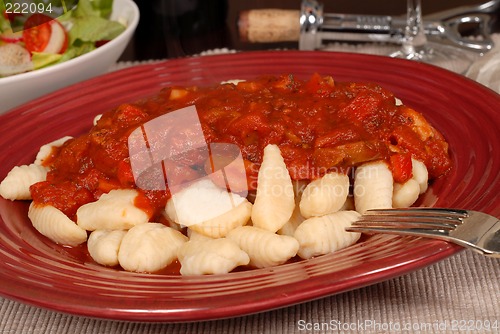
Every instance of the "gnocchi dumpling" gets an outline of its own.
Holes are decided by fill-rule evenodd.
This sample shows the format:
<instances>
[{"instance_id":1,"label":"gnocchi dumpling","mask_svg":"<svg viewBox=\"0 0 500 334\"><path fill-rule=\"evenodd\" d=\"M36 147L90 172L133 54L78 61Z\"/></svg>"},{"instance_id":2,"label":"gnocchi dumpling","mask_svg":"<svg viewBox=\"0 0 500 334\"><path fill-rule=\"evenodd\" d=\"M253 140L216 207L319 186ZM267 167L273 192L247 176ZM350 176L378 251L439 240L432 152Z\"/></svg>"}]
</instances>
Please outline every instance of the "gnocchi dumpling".
<instances>
[{"instance_id":1,"label":"gnocchi dumpling","mask_svg":"<svg viewBox=\"0 0 500 334\"><path fill-rule=\"evenodd\" d=\"M66 136L46 144L40 147L39 151L36 156L34 164L41 165L43 165L44 161L51 155L53 148L62 146L65 142L73 138L74 137L68 136Z\"/></svg>"},{"instance_id":2,"label":"gnocchi dumpling","mask_svg":"<svg viewBox=\"0 0 500 334\"><path fill-rule=\"evenodd\" d=\"M304 259L308 259L313 257L330 253L349 246L355 243L360 237L360 233L354 232L348 232L344 229L349 226L361 216L357 211L338 211L338 212L320 217L313 217L306 220L297 228L294 235L300 246L297 254Z\"/></svg>"},{"instance_id":3,"label":"gnocchi dumpling","mask_svg":"<svg viewBox=\"0 0 500 334\"><path fill-rule=\"evenodd\" d=\"M418 199L419 195L423 193L427 190L428 186L428 172L426 167L424 163L416 159L412 158L412 178L401 184L399 183L394 183L393 196L393 207L398 208L409 207Z\"/></svg>"},{"instance_id":4,"label":"gnocchi dumpling","mask_svg":"<svg viewBox=\"0 0 500 334\"><path fill-rule=\"evenodd\" d=\"M250 256L250 265L259 268L265 268L279 265L284 263L296 255L299 248L299 242L294 238L289 236L277 234L267 230L252 226L243 226L230 231L227 237L235 242L244 251Z\"/></svg>"},{"instance_id":5,"label":"gnocchi dumpling","mask_svg":"<svg viewBox=\"0 0 500 334\"><path fill-rule=\"evenodd\" d=\"M181 275L195 275L218 274L223 274L228 273L236 267L249 264L250 260L249 256L242 250L238 246L234 241L226 238L221 238L217 239L191 240L182 245L179 249L177 255L181 265L180 271Z\"/></svg>"},{"instance_id":6,"label":"gnocchi dumpling","mask_svg":"<svg viewBox=\"0 0 500 334\"><path fill-rule=\"evenodd\" d=\"M335 212L341 208L345 202L349 193L349 177L346 175L341 173L331 172L309 183L303 192L300 203L300 211L303 217L308 218L315 216L321 216Z\"/></svg>"},{"instance_id":7,"label":"gnocchi dumpling","mask_svg":"<svg viewBox=\"0 0 500 334\"><path fill-rule=\"evenodd\" d=\"M189 241L193 241L210 240L214 238L212 238L207 236L192 230L189 228L187 228L187 233L186 233L189 239Z\"/></svg>"},{"instance_id":8,"label":"gnocchi dumpling","mask_svg":"<svg viewBox=\"0 0 500 334\"><path fill-rule=\"evenodd\" d=\"M395 208L402 208L411 206L419 197L420 187L418 182L414 179L410 179L404 183L394 183L392 205Z\"/></svg>"},{"instance_id":9,"label":"gnocchi dumpling","mask_svg":"<svg viewBox=\"0 0 500 334\"><path fill-rule=\"evenodd\" d=\"M216 238L225 236L231 230L237 227L245 225L249 221L252 208L252 204L245 198L237 194L218 187L209 179L203 179L192 184L188 187L174 194L167 204L165 210L168 217L175 222L181 225L189 227L193 230L210 237Z\"/></svg>"},{"instance_id":10,"label":"gnocchi dumpling","mask_svg":"<svg viewBox=\"0 0 500 334\"><path fill-rule=\"evenodd\" d=\"M366 211L372 209L381 209L392 208L393 184L393 178L392 173L386 163L382 161L377 161L360 165L355 172L353 194L354 192L354 200L356 211L362 214Z\"/></svg>"},{"instance_id":11,"label":"gnocchi dumpling","mask_svg":"<svg viewBox=\"0 0 500 334\"><path fill-rule=\"evenodd\" d=\"M123 237L126 235L127 231L123 230L114 230L110 231L106 230L96 230L91 233L87 241L87 248L91 257L98 263L105 266L115 266L119 264L118 257L118 253Z\"/></svg>"},{"instance_id":12,"label":"gnocchi dumpling","mask_svg":"<svg viewBox=\"0 0 500 334\"><path fill-rule=\"evenodd\" d=\"M218 238L225 237L228 232L238 227L243 226L249 222L252 209L252 204L246 200L235 208L215 218L203 222L199 224L191 225L190 229L206 236L213 238Z\"/></svg>"},{"instance_id":13,"label":"gnocchi dumpling","mask_svg":"<svg viewBox=\"0 0 500 334\"><path fill-rule=\"evenodd\" d=\"M293 236L294 233L296 229L305 219L302 215L301 215L299 206L297 205L292 214L292 215L287 223L280 228L277 232L279 234L284 235Z\"/></svg>"},{"instance_id":14,"label":"gnocchi dumpling","mask_svg":"<svg viewBox=\"0 0 500 334\"><path fill-rule=\"evenodd\" d=\"M85 204L77 210L77 224L85 230L92 231L100 229L105 230L126 230L131 228L136 225L148 222L149 217L146 212L135 206L134 202L139 193L133 189L118 189L102 195L97 201Z\"/></svg>"},{"instance_id":15,"label":"gnocchi dumpling","mask_svg":"<svg viewBox=\"0 0 500 334\"><path fill-rule=\"evenodd\" d=\"M301 200L302 195L308 183L304 180L294 180L292 181L295 200L295 207L293 211L292 215L287 223L280 228L277 232L278 234L292 236L292 238L296 229L305 219L300 212L300 208L299 204Z\"/></svg>"},{"instance_id":16,"label":"gnocchi dumpling","mask_svg":"<svg viewBox=\"0 0 500 334\"><path fill-rule=\"evenodd\" d=\"M26 165L16 166L11 170L0 184L0 196L6 199L13 200L31 200L30 186L38 182L45 181L48 172L48 168L35 164Z\"/></svg>"},{"instance_id":17,"label":"gnocchi dumpling","mask_svg":"<svg viewBox=\"0 0 500 334\"><path fill-rule=\"evenodd\" d=\"M163 269L177 258L177 252L180 246L187 242L188 238L180 232L159 223L143 223L135 226L130 229L122 239L118 254L119 263L125 270L135 272L154 272Z\"/></svg>"},{"instance_id":18,"label":"gnocchi dumpling","mask_svg":"<svg viewBox=\"0 0 500 334\"><path fill-rule=\"evenodd\" d=\"M293 186L292 181L278 146L269 144L264 149L263 160L258 173L256 196L251 216L251 219L254 226L273 232L276 232L287 223L292 215L295 205Z\"/></svg>"},{"instance_id":19,"label":"gnocchi dumpling","mask_svg":"<svg viewBox=\"0 0 500 334\"><path fill-rule=\"evenodd\" d=\"M53 206L38 204L32 202L29 207L28 216L36 230L56 243L69 246L76 246L86 241L87 239L87 232L76 224L61 211Z\"/></svg>"},{"instance_id":20,"label":"gnocchi dumpling","mask_svg":"<svg viewBox=\"0 0 500 334\"><path fill-rule=\"evenodd\" d=\"M428 171L424 163L420 161L413 158L412 159L412 179L413 179L418 182L420 188L419 190L419 194L422 194L427 190L428 186Z\"/></svg>"}]
</instances>

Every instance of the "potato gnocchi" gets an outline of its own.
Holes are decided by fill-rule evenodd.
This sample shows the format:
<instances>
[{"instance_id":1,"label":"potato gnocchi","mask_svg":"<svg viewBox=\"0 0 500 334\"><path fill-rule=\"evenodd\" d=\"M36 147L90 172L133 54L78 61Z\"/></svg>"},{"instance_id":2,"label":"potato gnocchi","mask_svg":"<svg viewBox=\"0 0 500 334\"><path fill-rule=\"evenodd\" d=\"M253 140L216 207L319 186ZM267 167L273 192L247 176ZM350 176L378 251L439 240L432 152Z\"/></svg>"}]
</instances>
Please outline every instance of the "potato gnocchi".
<instances>
[{"instance_id":1,"label":"potato gnocchi","mask_svg":"<svg viewBox=\"0 0 500 334\"><path fill-rule=\"evenodd\" d=\"M32 202L29 207L28 216L36 230L53 241L59 244L72 246L76 246L83 243L87 240L87 231L76 224L63 213L55 207L48 205L39 205L34 202Z\"/></svg>"},{"instance_id":2,"label":"potato gnocchi","mask_svg":"<svg viewBox=\"0 0 500 334\"><path fill-rule=\"evenodd\" d=\"M230 239L224 238L213 239L207 238L202 240L190 240L182 245L177 252L177 256L181 265L180 271L181 275L194 275L223 274L228 273L239 266L249 265L250 259L248 254L239 248L237 244Z\"/></svg>"},{"instance_id":3,"label":"potato gnocchi","mask_svg":"<svg viewBox=\"0 0 500 334\"><path fill-rule=\"evenodd\" d=\"M167 216L177 224L190 227L193 230L210 237L216 238L223 237L232 229L246 224L250 218L252 210L252 204L245 198L218 187L209 179L203 179L192 184L188 187L172 195L171 199L168 201L165 209Z\"/></svg>"},{"instance_id":4,"label":"potato gnocchi","mask_svg":"<svg viewBox=\"0 0 500 334\"><path fill-rule=\"evenodd\" d=\"M344 229L349 226L361 216L355 211L340 211L334 213L325 215L320 217L313 217L306 220L298 226L294 234L295 239L298 240L300 247L297 254L304 259L308 259L317 256L331 253L349 246L355 243L360 237L360 233L348 232Z\"/></svg>"},{"instance_id":5,"label":"potato gnocchi","mask_svg":"<svg viewBox=\"0 0 500 334\"><path fill-rule=\"evenodd\" d=\"M38 182L45 180L49 168L36 164L27 165L17 166L12 169L0 184L0 196L6 199L13 200L31 200L30 186Z\"/></svg>"},{"instance_id":6,"label":"potato gnocchi","mask_svg":"<svg viewBox=\"0 0 500 334\"><path fill-rule=\"evenodd\" d=\"M277 145L267 145L264 149L263 161L258 174L258 182L255 201L251 216L253 225L272 232L276 232L286 224L292 215L295 205L293 186L292 181L279 149Z\"/></svg>"},{"instance_id":7,"label":"potato gnocchi","mask_svg":"<svg viewBox=\"0 0 500 334\"><path fill-rule=\"evenodd\" d=\"M123 230L94 230L89 236L87 243L87 248L91 257L98 263L105 266L116 266L119 264L118 255L121 243L127 231Z\"/></svg>"},{"instance_id":8,"label":"potato gnocchi","mask_svg":"<svg viewBox=\"0 0 500 334\"><path fill-rule=\"evenodd\" d=\"M376 161L363 164L356 169L354 180L354 190L353 188L355 206L357 211L362 214L366 211L372 209L384 209L392 207L393 189L393 185L394 183L392 174L387 164L382 161Z\"/></svg>"},{"instance_id":9,"label":"potato gnocchi","mask_svg":"<svg viewBox=\"0 0 500 334\"><path fill-rule=\"evenodd\" d=\"M208 237L217 238L225 237L232 229L246 225L249 221L252 209L252 204L246 200L234 208L216 217L198 224L191 225L190 229Z\"/></svg>"},{"instance_id":10,"label":"potato gnocchi","mask_svg":"<svg viewBox=\"0 0 500 334\"><path fill-rule=\"evenodd\" d=\"M302 180L303 181L293 181L293 188L295 200L295 206L291 216L287 223L284 224L281 229L278 230L277 233L283 235L293 236L296 229L306 218L301 215L300 208L300 202L304 191L308 183Z\"/></svg>"},{"instance_id":11,"label":"potato gnocchi","mask_svg":"<svg viewBox=\"0 0 500 334\"><path fill-rule=\"evenodd\" d=\"M73 138L74 137L68 136L63 137L52 142L46 144L40 147L40 149L35 159L34 164L41 165L43 165L46 159L51 155L52 151L54 148L62 146L65 142Z\"/></svg>"},{"instance_id":12,"label":"potato gnocchi","mask_svg":"<svg viewBox=\"0 0 500 334\"><path fill-rule=\"evenodd\" d=\"M300 202L300 212L303 217L308 218L315 216L323 216L338 211L344 204L349 194L349 179L347 175L335 172L331 172L309 183L303 192Z\"/></svg>"},{"instance_id":13,"label":"potato gnocchi","mask_svg":"<svg viewBox=\"0 0 500 334\"><path fill-rule=\"evenodd\" d=\"M289 236L276 234L268 230L253 226L243 226L229 232L227 237L235 242L243 250L250 256L250 265L260 268L276 266L284 263L296 255L299 248L299 242L294 238Z\"/></svg>"},{"instance_id":14,"label":"potato gnocchi","mask_svg":"<svg viewBox=\"0 0 500 334\"><path fill-rule=\"evenodd\" d=\"M89 231L100 230L112 230L129 229L136 225L148 222L149 218L148 214L144 211L136 206L134 202L138 195L138 191L131 189L121 189L117 190L113 190L106 194L103 194L97 201L86 204L80 207L77 211L77 224L82 228Z\"/></svg>"},{"instance_id":15,"label":"potato gnocchi","mask_svg":"<svg viewBox=\"0 0 500 334\"><path fill-rule=\"evenodd\" d=\"M159 223L141 223L133 227L124 235L119 248L118 255L118 261L121 267L128 271L141 272L153 272L158 271L164 268L177 258L177 251L184 243L188 241L188 238L180 232Z\"/></svg>"}]
</instances>

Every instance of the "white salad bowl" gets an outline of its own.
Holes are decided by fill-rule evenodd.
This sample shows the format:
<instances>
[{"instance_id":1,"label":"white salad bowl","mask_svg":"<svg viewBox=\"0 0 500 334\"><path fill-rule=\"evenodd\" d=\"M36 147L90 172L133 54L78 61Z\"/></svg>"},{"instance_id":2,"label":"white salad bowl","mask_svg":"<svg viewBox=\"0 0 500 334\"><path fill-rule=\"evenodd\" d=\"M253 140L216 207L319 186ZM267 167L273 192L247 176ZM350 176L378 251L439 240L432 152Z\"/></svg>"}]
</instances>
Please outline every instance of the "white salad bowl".
<instances>
[{"instance_id":1,"label":"white salad bowl","mask_svg":"<svg viewBox=\"0 0 500 334\"><path fill-rule=\"evenodd\" d=\"M116 20L126 24L126 29L118 36L109 42L90 52L62 63L33 71L2 78L0 78L0 114L4 113L13 108L36 98L59 89L104 73L118 60L131 39L138 24L140 15L138 7L133 0L114 0L111 20Z\"/></svg>"}]
</instances>

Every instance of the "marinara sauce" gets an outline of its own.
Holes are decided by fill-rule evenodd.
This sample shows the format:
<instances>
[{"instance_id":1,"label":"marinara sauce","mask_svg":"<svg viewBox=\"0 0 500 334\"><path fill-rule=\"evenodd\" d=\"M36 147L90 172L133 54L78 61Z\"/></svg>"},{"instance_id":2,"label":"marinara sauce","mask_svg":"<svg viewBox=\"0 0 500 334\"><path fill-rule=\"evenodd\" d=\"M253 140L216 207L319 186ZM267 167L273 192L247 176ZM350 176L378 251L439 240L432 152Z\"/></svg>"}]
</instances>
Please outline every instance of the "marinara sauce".
<instances>
[{"instance_id":1,"label":"marinara sauce","mask_svg":"<svg viewBox=\"0 0 500 334\"><path fill-rule=\"evenodd\" d=\"M424 162L432 179L447 173L451 166L447 144L442 135L426 121L421 114L404 105L396 105L394 95L379 85L370 83L335 82L333 78L314 74L309 80L300 80L292 75L263 76L251 81L207 87L171 87L163 89L156 96L130 104L124 104L104 114L90 132L67 142L52 153L46 164L51 168L46 181L33 185L31 191L34 202L52 204L73 219L79 206L98 199L101 194L117 188L135 188L128 150L128 137L139 126L164 114L191 105L196 106L206 143L232 143L239 147L243 156L250 188L255 188L255 182L264 147L269 144L277 144L293 180L312 180L332 170L345 171L362 163L375 160L385 160L389 164L396 182L404 182L411 177L411 157ZM158 217L170 195L168 191L143 191L135 204L149 212L153 220ZM190 180L198 178L205 162L194 154L170 167L181 180Z\"/></svg>"}]
</instances>

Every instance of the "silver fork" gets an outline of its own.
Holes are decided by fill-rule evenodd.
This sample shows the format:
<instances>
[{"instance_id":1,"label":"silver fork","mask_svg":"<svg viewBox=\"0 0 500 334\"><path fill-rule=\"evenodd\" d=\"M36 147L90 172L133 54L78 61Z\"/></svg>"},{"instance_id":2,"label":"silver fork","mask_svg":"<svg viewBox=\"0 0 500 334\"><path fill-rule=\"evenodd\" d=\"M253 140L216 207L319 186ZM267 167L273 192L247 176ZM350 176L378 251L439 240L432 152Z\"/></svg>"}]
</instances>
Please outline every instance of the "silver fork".
<instances>
[{"instance_id":1,"label":"silver fork","mask_svg":"<svg viewBox=\"0 0 500 334\"><path fill-rule=\"evenodd\" d=\"M351 227L346 228L347 231L369 233L383 233L433 238L455 243L461 246L471 249L484 255L500 258L500 220L493 216L478 211L454 209L434 208L404 208L402 209L385 209L369 210L357 221L353 223Z\"/></svg>"}]
</instances>

